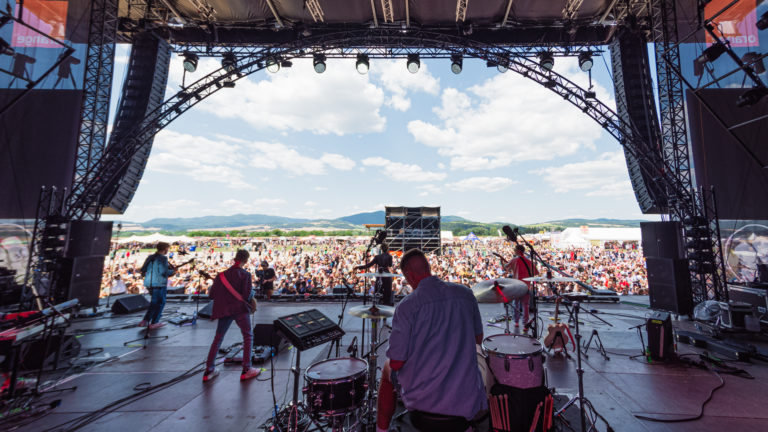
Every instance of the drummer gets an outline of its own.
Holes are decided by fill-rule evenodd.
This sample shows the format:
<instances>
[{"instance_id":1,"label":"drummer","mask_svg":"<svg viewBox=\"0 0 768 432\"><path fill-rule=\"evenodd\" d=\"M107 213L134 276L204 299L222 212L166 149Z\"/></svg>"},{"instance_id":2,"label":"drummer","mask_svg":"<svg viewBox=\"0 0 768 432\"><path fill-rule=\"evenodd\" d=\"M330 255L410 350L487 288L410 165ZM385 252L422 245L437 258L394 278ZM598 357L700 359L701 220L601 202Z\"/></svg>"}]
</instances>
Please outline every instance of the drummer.
<instances>
[{"instance_id":1,"label":"drummer","mask_svg":"<svg viewBox=\"0 0 768 432\"><path fill-rule=\"evenodd\" d=\"M471 290L461 285L445 282L432 275L429 263L423 252L413 248L402 256L400 265L402 272L414 292L401 301L395 310L387 355L389 359L383 368L378 403L377 431L389 429L395 409L396 387L408 412L394 420L395 424L407 428L409 424L419 430L464 431L479 424L488 407L485 387L478 365L476 347L483 339L483 326L477 302Z\"/></svg>"},{"instance_id":2,"label":"drummer","mask_svg":"<svg viewBox=\"0 0 768 432\"><path fill-rule=\"evenodd\" d=\"M512 278L520 280L537 275L538 273L535 265L524 254L526 247L518 243L515 247L515 257L508 262L504 264L504 270L510 273ZM515 328L519 327L520 312L521 306L523 310L523 321L525 325L525 329L527 332L529 322L531 290L530 282L524 281L528 287L528 294L513 300L513 305L515 324Z\"/></svg>"}]
</instances>

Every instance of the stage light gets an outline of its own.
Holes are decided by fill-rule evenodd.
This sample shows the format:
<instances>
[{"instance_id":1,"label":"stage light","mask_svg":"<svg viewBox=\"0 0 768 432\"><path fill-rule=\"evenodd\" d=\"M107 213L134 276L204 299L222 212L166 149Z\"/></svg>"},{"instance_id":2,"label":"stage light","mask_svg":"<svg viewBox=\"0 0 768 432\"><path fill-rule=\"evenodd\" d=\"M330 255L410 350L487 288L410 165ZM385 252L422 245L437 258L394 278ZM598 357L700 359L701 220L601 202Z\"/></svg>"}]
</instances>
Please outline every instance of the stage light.
<instances>
[{"instance_id":1,"label":"stage light","mask_svg":"<svg viewBox=\"0 0 768 432\"><path fill-rule=\"evenodd\" d=\"M541 68L548 71L553 69L554 63L554 58L551 52L542 52L538 54L539 60L539 64Z\"/></svg>"},{"instance_id":2,"label":"stage light","mask_svg":"<svg viewBox=\"0 0 768 432\"><path fill-rule=\"evenodd\" d=\"M760 74L765 73L766 69L762 57L759 53L755 52L747 52L742 56L741 60L752 68L755 73Z\"/></svg>"},{"instance_id":3,"label":"stage light","mask_svg":"<svg viewBox=\"0 0 768 432\"><path fill-rule=\"evenodd\" d=\"M183 66L184 70L191 73L196 71L198 63L199 58L196 54L188 52L183 53L184 60L183 61Z\"/></svg>"},{"instance_id":4,"label":"stage light","mask_svg":"<svg viewBox=\"0 0 768 432\"><path fill-rule=\"evenodd\" d=\"M1 38L0 39L0 55L6 55L13 56L15 52L15 51L10 45L8 42Z\"/></svg>"},{"instance_id":5,"label":"stage light","mask_svg":"<svg viewBox=\"0 0 768 432\"><path fill-rule=\"evenodd\" d=\"M738 107L742 107L751 106L755 104L768 94L768 88L761 86L759 87L755 87L747 91L738 97L736 103Z\"/></svg>"},{"instance_id":6,"label":"stage light","mask_svg":"<svg viewBox=\"0 0 768 432\"><path fill-rule=\"evenodd\" d=\"M291 68L292 66L292 62L288 60L282 60L280 63L281 68Z\"/></svg>"},{"instance_id":7,"label":"stage light","mask_svg":"<svg viewBox=\"0 0 768 432\"><path fill-rule=\"evenodd\" d=\"M757 22L756 25L759 30L765 30L768 26L768 12L765 12L760 18Z\"/></svg>"},{"instance_id":8,"label":"stage light","mask_svg":"<svg viewBox=\"0 0 768 432\"><path fill-rule=\"evenodd\" d=\"M593 66L593 60L591 52L581 52L578 57L578 61L580 69L584 72L590 71Z\"/></svg>"},{"instance_id":9,"label":"stage light","mask_svg":"<svg viewBox=\"0 0 768 432\"><path fill-rule=\"evenodd\" d=\"M705 49L702 53L697 59L697 61L703 64L707 62L713 62L723 54L727 49L725 45L721 43L716 43Z\"/></svg>"},{"instance_id":10,"label":"stage light","mask_svg":"<svg viewBox=\"0 0 768 432\"><path fill-rule=\"evenodd\" d=\"M280 68L280 65L277 59L271 57L266 60L266 68L268 72L274 73L278 72Z\"/></svg>"},{"instance_id":11,"label":"stage light","mask_svg":"<svg viewBox=\"0 0 768 432\"><path fill-rule=\"evenodd\" d=\"M369 70L369 59L367 55L363 54L359 54L357 55L356 66L356 70L361 74L367 74Z\"/></svg>"},{"instance_id":12,"label":"stage light","mask_svg":"<svg viewBox=\"0 0 768 432\"><path fill-rule=\"evenodd\" d=\"M508 69L507 64L503 63L499 63L496 67L498 72L501 73L505 73Z\"/></svg>"},{"instance_id":13,"label":"stage light","mask_svg":"<svg viewBox=\"0 0 768 432\"><path fill-rule=\"evenodd\" d=\"M237 60L236 56L232 53L224 53L222 57L221 63L222 67L225 71L230 73L235 71L237 68Z\"/></svg>"},{"instance_id":14,"label":"stage light","mask_svg":"<svg viewBox=\"0 0 768 432\"><path fill-rule=\"evenodd\" d=\"M463 59L461 55L452 55L451 58L451 71L455 74L459 74L462 72L463 64Z\"/></svg>"},{"instance_id":15,"label":"stage light","mask_svg":"<svg viewBox=\"0 0 768 432\"><path fill-rule=\"evenodd\" d=\"M316 73L321 73L325 72L326 68L326 56L323 54L314 54L313 57L313 66Z\"/></svg>"},{"instance_id":16,"label":"stage light","mask_svg":"<svg viewBox=\"0 0 768 432\"><path fill-rule=\"evenodd\" d=\"M418 54L408 54L407 66L407 70L411 73L414 74L418 72L420 68L420 58Z\"/></svg>"}]
</instances>

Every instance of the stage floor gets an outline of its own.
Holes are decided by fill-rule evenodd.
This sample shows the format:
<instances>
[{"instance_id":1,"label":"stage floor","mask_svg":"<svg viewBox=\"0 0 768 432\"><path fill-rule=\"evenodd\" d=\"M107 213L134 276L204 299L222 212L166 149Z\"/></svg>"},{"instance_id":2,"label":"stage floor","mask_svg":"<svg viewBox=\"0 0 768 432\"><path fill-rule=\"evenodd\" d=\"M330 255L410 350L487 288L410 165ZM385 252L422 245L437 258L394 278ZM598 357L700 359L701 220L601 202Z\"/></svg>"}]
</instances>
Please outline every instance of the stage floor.
<instances>
[{"instance_id":1,"label":"stage floor","mask_svg":"<svg viewBox=\"0 0 768 432\"><path fill-rule=\"evenodd\" d=\"M700 420L682 423L659 423L637 419L635 415L672 419L697 415L709 392L721 382L711 371L677 365L649 364L642 358L628 359L629 355L641 353L641 345L636 331L628 328L642 323L648 309L629 304L589 303L586 308L600 310L599 316L614 326L607 326L591 316L582 314L581 331L585 342L596 329L611 357L607 361L593 349L584 361L585 395L616 431L768 431L768 367L761 363L730 363L748 371L755 379L751 380L724 374L725 386L717 391ZM83 355L90 349L103 348L104 352L119 359L100 364L64 380L57 388L77 386L76 390L45 396L48 400L61 399L61 405L45 416L19 429L26 431L59 430L58 426L100 409L147 386L160 384L199 366L204 360L215 330L215 322L200 318L195 326L169 325L152 333L167 336L167 340L151 341L146 349L123 346L123 342L143 336L137 327L89 333L83 331L116 328L139 323L141 313L77 321L68 331L79 336ZM78 431L255 431L270 417L273 397L269 379L270 367L268 362L259 379L243 383L239 381L240 365L223 366L221 376L204 385L200 373L115 409ZM255 322L270 322L277 317L315 307L335 321L341 310L340 303L316 302L311 303L261 302ZM562 394L577 394L576 356L570 360L558 355L546 358L548 384ZM290 401L292 390L290 370L296 352L293 348L279 353L274 362L274 390L278 404ZM343 326L346 332L342 345L345 350L354 336L361 336L361 320L346 315ZM327 356L327 344L301 353L302 369ZM168 303L164 318L170 318L178 311L193 312L194 303ZM502 306L485 304L480 309L485 321L503 312ZM238 329L233 325L223 343L223 348L242 340ZM540 304L541 316L545 328L550 322L554 304ZM503 332L500 328L486 325L486 335ZM686 344L678 348L681 353L698 352ZM647 303L647 298L624 298L628 302ZM598 422L598 430L605 431L605 425ZM674 325L691 326L687 321Z\"/></svg>"}]
</instances>

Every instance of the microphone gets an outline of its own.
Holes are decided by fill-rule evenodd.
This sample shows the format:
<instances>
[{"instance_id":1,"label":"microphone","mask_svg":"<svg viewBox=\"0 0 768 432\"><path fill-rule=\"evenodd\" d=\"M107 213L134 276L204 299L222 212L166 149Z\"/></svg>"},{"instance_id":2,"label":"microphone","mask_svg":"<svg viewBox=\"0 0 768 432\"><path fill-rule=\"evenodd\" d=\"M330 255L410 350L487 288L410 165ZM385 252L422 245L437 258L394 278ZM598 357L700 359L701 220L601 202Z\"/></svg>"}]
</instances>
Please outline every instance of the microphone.
<instances>
[{"instance_id":1,"label":"microphone","mask_svg":"<svg viewBox=\"0 0 768 432\"><path fill-rule=\"evenodd\" d=\"M508 240L515 242L517 241L517 227L513 230L509 225L505 225L502 229Z\"/></svg>"},{"instance_id":2,"label":"microphone","mask_svg":"<svg viewBox=\"0 0 768 432\"><path fill-rule=\"evenodd\" d=\"M355 358L357 357L357 349L358 351L357 344L357 336L355 336L351 342L347 350L347 353L351 354L352 357Z\"/></svg>"}]
</instances>

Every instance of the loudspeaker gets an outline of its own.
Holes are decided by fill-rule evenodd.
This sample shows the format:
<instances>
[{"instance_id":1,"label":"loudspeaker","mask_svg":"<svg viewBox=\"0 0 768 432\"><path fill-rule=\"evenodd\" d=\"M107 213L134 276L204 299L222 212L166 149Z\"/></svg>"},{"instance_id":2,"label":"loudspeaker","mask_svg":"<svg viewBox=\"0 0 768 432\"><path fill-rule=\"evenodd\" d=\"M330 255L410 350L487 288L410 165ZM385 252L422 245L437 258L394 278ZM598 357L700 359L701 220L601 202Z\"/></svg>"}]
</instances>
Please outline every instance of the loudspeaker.
<instances>
[{"instance_id":1,"label":"loudspeaker","mask_svg":"<svg viewBox=\"0 0 768 432\"><path fill-rule=\"evenodd\" d=\"M82 307L91 307L98 306L102 275L105 257L101 255L95 256L80 256L72 258L64 258L60 276L61 286L63 290L56 294L57 300L68 300L77 298Z\"/></svg>"},{"instance_id":2,"label":"loudspeaker","mask_svg":"<svg viewBox=\"0 0 768 432\"><path fill-rule=\"evenodd\" d=\"M138 295L133 295L122 297L116 300L112 307L112 312L118 314L123 314L132 313L148 309L150 303L143 295L137 294Z\"/></svg>"},{"instance_id":3,"label":"loudspeaker","mask_svg":"<svg viewBox=\"0 0 768 432\"><path fill-rule=\"evenodd\" d=\"M42 366L47 369L53 368L54 361L58 360L58 365L68 364L69 360L78 356L81 349L81 345L74 335L65 335L53 334L51 337L48 355L43 358L47 342L43 339L38 339L33 341L28 344L26 353L21 360L20 369L25 370L33 370L38 369ZM56 357L58 353L58 359Z\"/></svg>"},{"instance_id":4,"label":"loudspeaker","mask_svg":"<svg viewBox=\"0 0 768 432\"><path fill-rule=\"evenodd\" d=\"M202 318L211 319L213 308L213 301L211 301L208 303L202 308L198 311L198 317Z\"/></svg>"},{"instance_id":5,"label":"loudspeaker","mask_svg":"<svg viewBox=\"0 0 768 432\"><path fill-rule=\"evenodd\" d=\"M651 308L689 316L693 311L692 292L687 260L681 259L657 258L646 258L650 303Z\"/></svg>"},{"instance_id":6,"label":"loudspeaker","mask_svg":"<svg viewBox=\"0 0 768 432\"><path fill-rule=\"evenodd\" d=\"M66 247L65 250L65 257L76 257L96 255L105 256L109 254L111 241L113 222L93 221L83 221L77 220L69 223Z\"/></svg>"},{"instance_id":7,"label":"loudspeaker","mask_svg":"<svg viewBox=\"0 0 768 432\"><path fill-rule=\"evenodd\" d=\"M640 222L643 253L645 257L651 257L677 259L684 258L683 254L684 248L682 244L682 231L680 223L676 221L670 221L666 222Z\"/></svg>"},{"instance_id":8,"label":"loudspeaker","mask_svg":"<svg viewBox=\"0 0 768 432\"><path fill-rule=\"evenodd\" d=\"M654 311L647 320L646 327L648 342L648 348L650 356L653 360L663 360L670 357L674 350L674 343L672 331L671 318L669 313L664 312Z\"/></svg>"},{"instance_id":9,"label":"loudspeaker","mask_svg":"<svg viewBox=\"0 0 768 432\"><path fill-rule=\"evenodd\" d=\"M757 272L756 279L757 277L757 282L763 284L768 284L768 264L757 264Z\"/></svg>"},{"instance_id":10,"label":"loudspeaker","mask_svg":"<svg viewBox=\"0 0 768 432\"><path fill-rule=\"evenodd\" d=\"M253 333L253 346L272 346L276 354L290 345L289 341L276 331L273 323L259 323L254 326Z\"/></svg>"}]
</instances>

